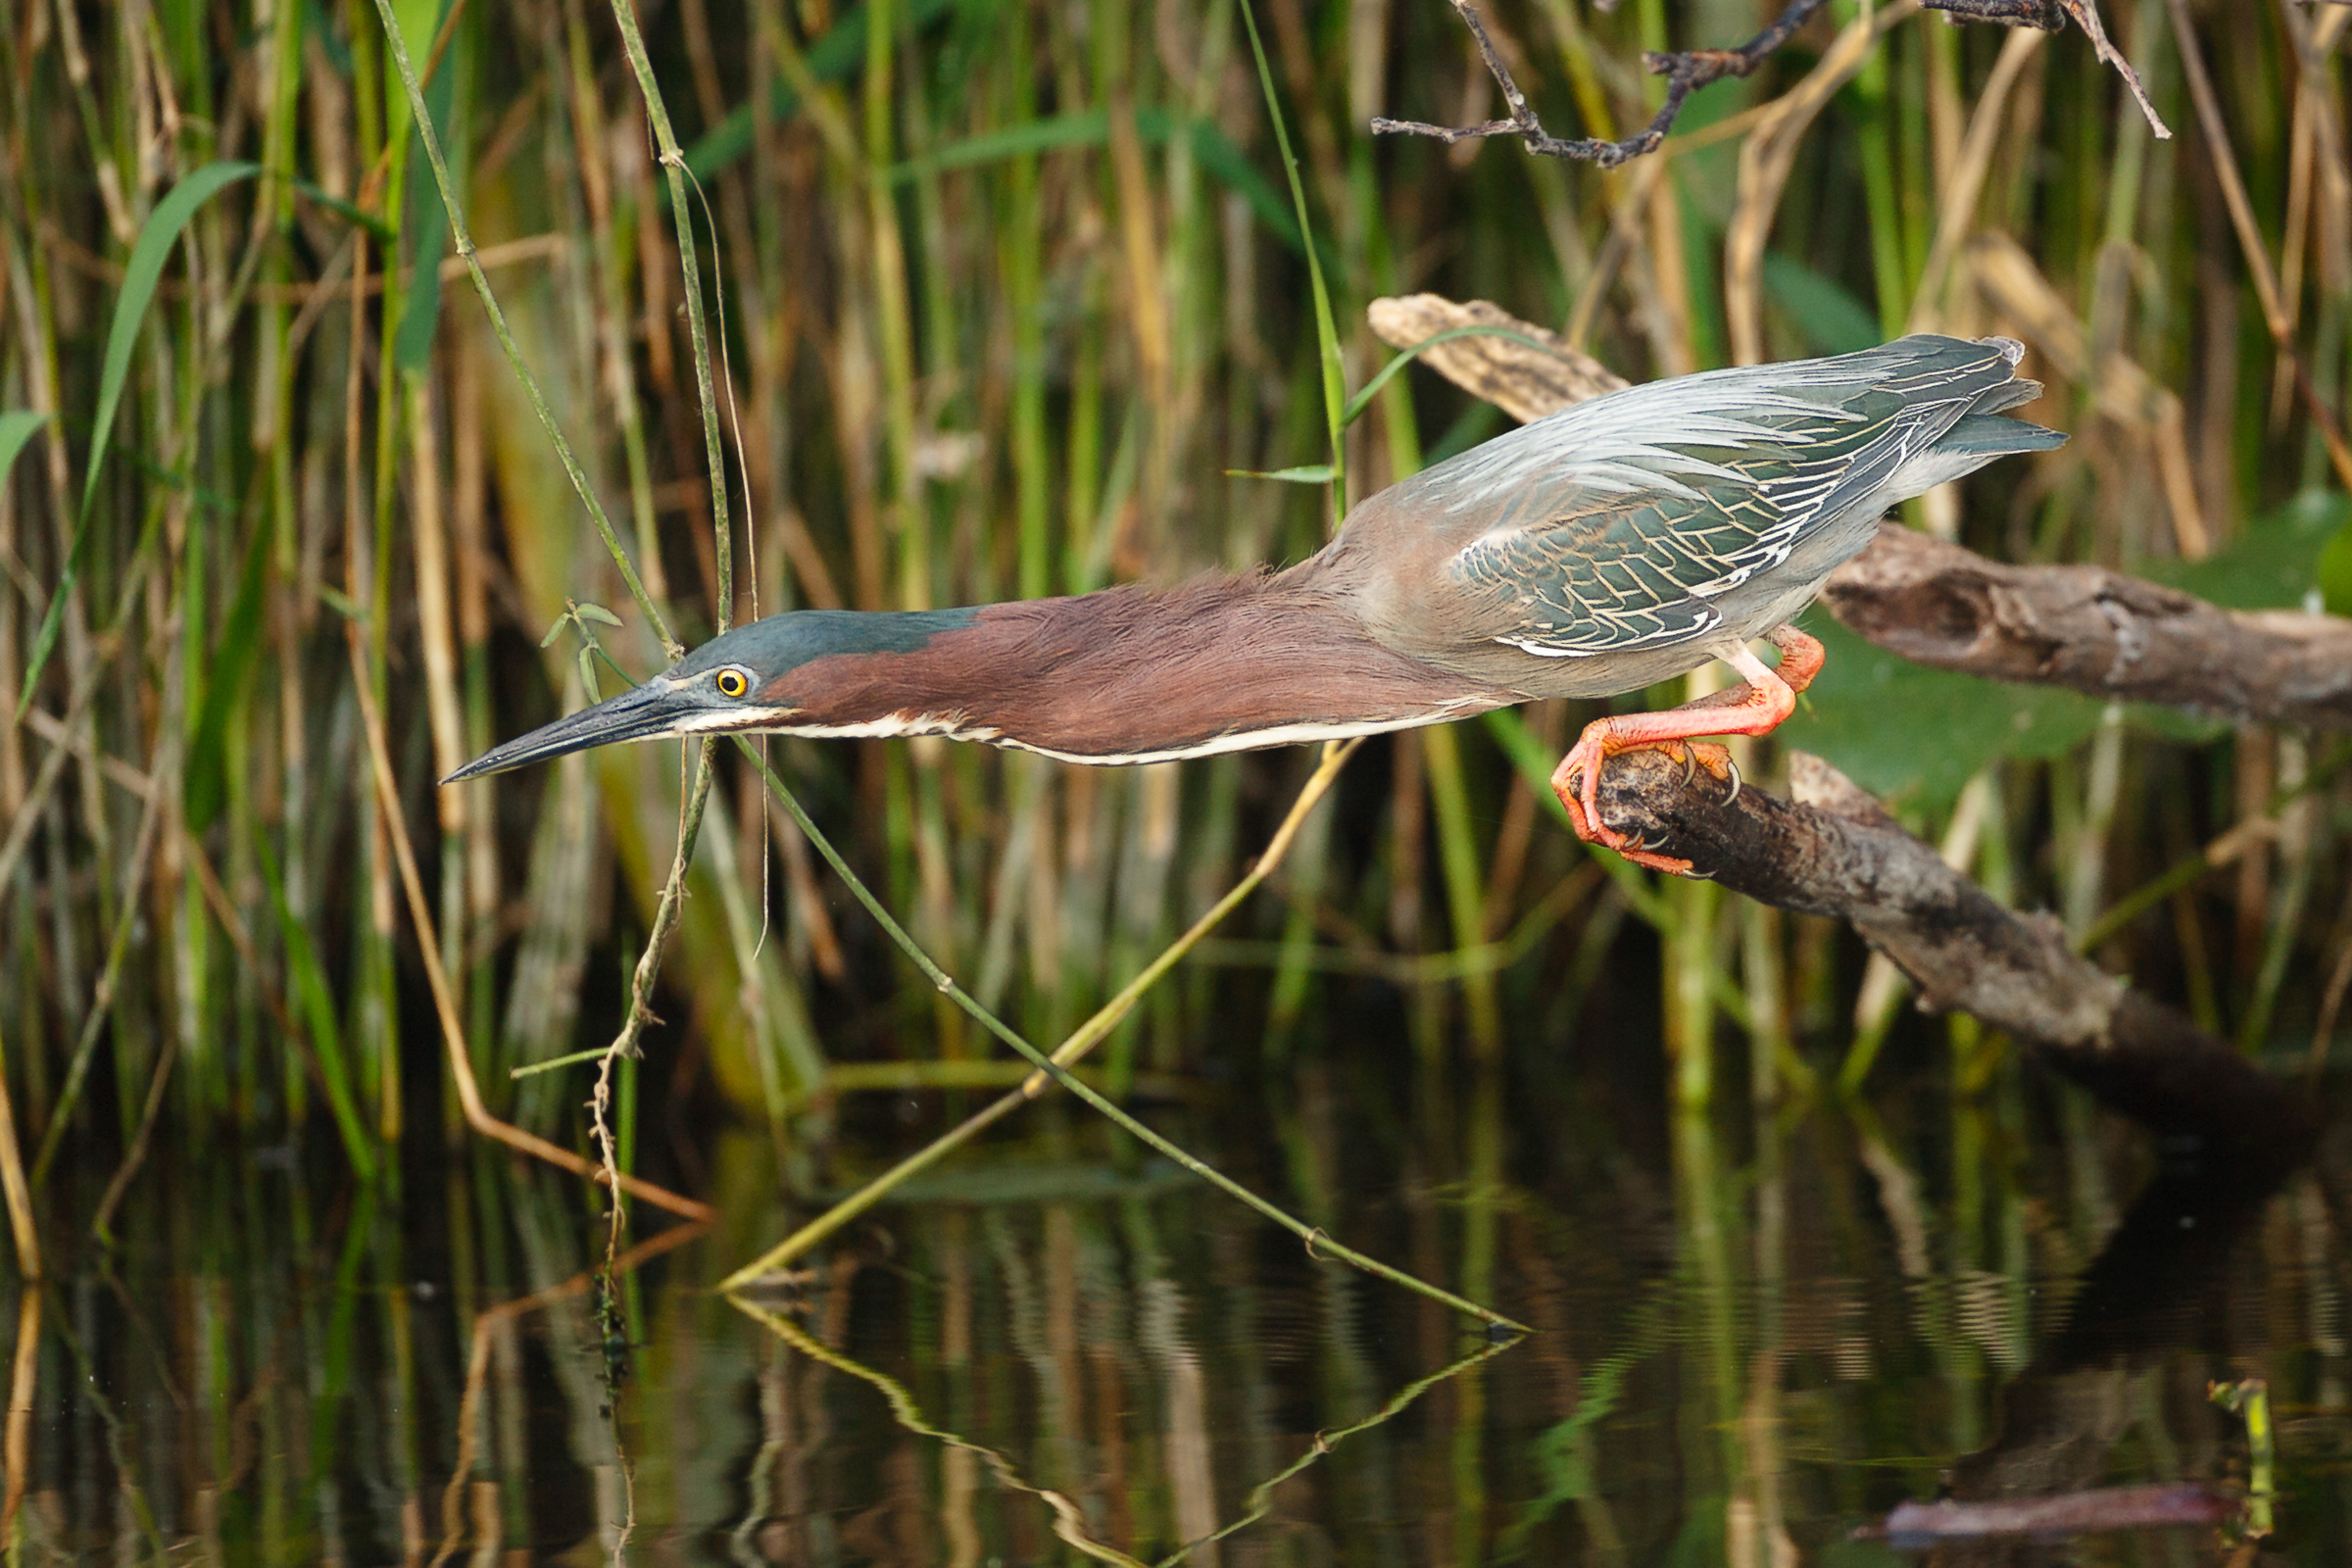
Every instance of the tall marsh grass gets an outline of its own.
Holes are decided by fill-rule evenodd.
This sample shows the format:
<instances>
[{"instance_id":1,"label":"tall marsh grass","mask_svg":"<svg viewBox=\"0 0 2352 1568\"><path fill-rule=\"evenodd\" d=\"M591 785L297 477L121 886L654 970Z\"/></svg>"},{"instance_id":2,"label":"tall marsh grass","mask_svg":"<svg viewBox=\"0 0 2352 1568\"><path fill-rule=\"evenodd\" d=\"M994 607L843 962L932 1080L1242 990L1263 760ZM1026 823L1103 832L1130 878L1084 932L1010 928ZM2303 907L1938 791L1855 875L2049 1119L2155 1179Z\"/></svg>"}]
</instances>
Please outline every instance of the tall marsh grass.
<instances>
[{"instance_id":1,"label":"tall marsh grass","mask_svg":"<svg viewBox=\"0 0 2352 1568\"><path fill-rule=\"evenodd\" d=\"M1556 325L1629 378L1850 348L1920 327L2025 337L2070 448L1918 507L1913 519L2010 560L2089 560L2168 576L2231 603L2352 602L2352 536L2322 423L2345 408L2352 263L2341 7L2109 0L2107 23L2177 136L2159 141L2084 41L1838 4L1752 79L1706 89L1659 156L1611 171L1367 135L1375 113L1466 124L1497 110L1466 34L1436 1L867 0L648 5L635 17L683 154L669 177L612 8L582 0L394 4L483 270L612 530L602 542L469 287L373 2L99 6L35 0L0 33L0 1044L32 1176L113 1170L151 1135L332 1138L363 1176L393 1165L413 1123L457 1119L370 760L364 696L378 706L471 1066L501 1116L571 1142L585 1068L509 1079L617 1032L695 775L673 747L619 748L457 790L431 782L479 750L663 663L664 644L794 606L916 608L1057 593L1304 555L1351 500L1496 431L1500 416L1414 369L1340 429L1343 407L1389 357L1362 323L1373 297L1431 288ZM1120 1024L1103 1071L1114 1090L1245 1047L1272 1061L1348 1047L1321 1024L1329 987L1386 984L1429 1080L1521 1033L1558 1040L1595 998L1666 1045L1687 1099L1719 1091L1718 1050L1746 1038L1767 1087L1866 1070L1900 992L1840 937L1692 886L1587 872L1540 779L1586 711L1544 704L1517 716L1368 746L1240 923ZM1832 723L1811 734L2015 904L2053 906L2108 959L2259 1052L2324 1051L2352 945L2346 793L2311 738L2112 715L1965 761L1958 789L1917 753L1918 723ZM1032 1038L1062 1039L1236 880L1315 762L1300 752L1105 772L944 744L776 742L768 759L942 967ZM985 1036L894 954L746 765L720 757L653 1002L646 1082L765 1124L795 1180L846 1091L1007 1083ZM1648 117L1640 50L1742 40L1773 6L1528 0L1488 20L1549 126L1608 136ZM2196 27L2263 259L2253 267L2182 72L2175 11ZM2116 923L2099 916L2237 823L2271 814L2233 858ZM1775 117L1845 29L1860 65L1802 121ZM711 314L716 422L699 413L694 298ZM1297 186L1278 149L1264 88L1287 120ZM1328 485L1236 475L1323 467Z\"/></svg>"}]
</instances>

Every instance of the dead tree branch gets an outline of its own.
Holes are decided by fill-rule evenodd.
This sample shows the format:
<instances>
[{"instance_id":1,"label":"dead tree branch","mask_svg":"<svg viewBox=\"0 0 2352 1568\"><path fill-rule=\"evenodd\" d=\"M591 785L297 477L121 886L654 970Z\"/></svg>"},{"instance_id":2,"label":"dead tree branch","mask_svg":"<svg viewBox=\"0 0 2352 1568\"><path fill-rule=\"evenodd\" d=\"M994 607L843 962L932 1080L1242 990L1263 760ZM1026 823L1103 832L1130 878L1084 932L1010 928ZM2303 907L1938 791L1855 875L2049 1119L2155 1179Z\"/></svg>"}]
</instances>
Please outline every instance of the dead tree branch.
<instances>
[{"instance_id":1,"label":"dead tree branch","mask_svg":"<svg viewBox=\"0 0 2352 1568\"><path fill-rule=\"evenodd\" d=\"M1607 170L1657 150L1693 91L1729 77L1746 77L1800 30L1827 0L1792 0L1775 22L1740 47L1643 53L1643 69L1667 79L1664 99L1644 130L1622 140L1555 137L1544 130L1494 45L1478 14L1466 0L1451 0L1511 111L1507 117L1468 126L1446 126L1376 116L1369 125L1374 134L1414 134L1451 145L1467 140L1505 136L1518 138L1530 154L1589 162ZM2094 0L1919 0L1923 8L1971 21L2059 32L2070 19L2088 35L2099 58L2118 71L2159 138L2171 134L2150 104L2138 75L2107 39Z\"/></svg>"},{"instance_id":2,"label":"dead tree branch","mask_svg":"<svg viewBox=\"0 0 2352 1568\"><path fill-rule=\"evenodd\" d=\"M2059 685L2105 699L2147 702L2238 720L2352 730L2352 619L2292 612L2229 612L2175 589L2091 565L2019 566L2003 564L1898 524L1882 524L1879 540L1830 578L1822 599L1842 623L1875 644L1916 662L2010 682Z\"/></svg>"},{"instance_id":3,"label":"dead tree branch","mask_svg":"<svg viewBox=\"0 0 2352 1568\"><path fill-rule=\"evenodd\" d=\"M1827 763L1801 753L1792 756L1792 804L1754 789L1729 790L1702 771L1686 783L1684 765L1655 751L1635 751L1613 758L1598 789L1602 814L1613 827L1705 869L1713 879L1761 903L1845 921L1917 983L1923 1007L1964 1011L2044 1052L2052 1065L2114 1107L2156 1132L2230 1141L2304 1128L2310 1108L2300 1088L2268 1077L2180 1013L2132 990L2073 950L2055 918L2011 912L1891 821L1872 799Z\"/></svg>"}]
</instances>

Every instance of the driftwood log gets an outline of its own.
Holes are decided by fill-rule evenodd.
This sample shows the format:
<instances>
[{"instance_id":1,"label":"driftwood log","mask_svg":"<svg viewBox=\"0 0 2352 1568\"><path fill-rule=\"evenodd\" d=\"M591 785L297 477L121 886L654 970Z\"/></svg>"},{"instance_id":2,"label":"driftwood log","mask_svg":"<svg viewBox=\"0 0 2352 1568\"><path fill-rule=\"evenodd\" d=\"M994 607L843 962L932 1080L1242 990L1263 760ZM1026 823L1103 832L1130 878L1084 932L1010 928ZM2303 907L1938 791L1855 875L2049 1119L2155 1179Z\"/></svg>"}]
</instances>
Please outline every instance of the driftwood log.
<instances>
[{"instance_id":1,"label":"driftwood log","mask_svg":"<svg viewBox=\"0 0 2352 1568\"><path fill-rule=\"evenodd\" d=\"M1597 790L1603 816L1612 826L1762 903L1845 921L1916 982L1924 1007L1964 1011L2043 1051L2054 1066L2113 1106L2155 1130L2231 1145L2309 1132L2314 1108L2299 1091L2267 1077L2178 1011L2133 991L2074 951L2054 918L2009 910L1898 826L1869 796L1821 760L1795 753L1790 766L1794 803L1720 783L1651 751L1612 758ZM2328 616L2233 614L2176 591L2093 567L2009 567L1893 525L1832 579L1823 597L1843 622L1882 647L1924 662L2002 679L2055 683L2104 696L2164 703L2246 720L2282 720L2352 728L2352 623ZM1491 305L1421 296L1375 301L1370 323L1390 343L1409 350L1443 331L1478 324L1515 334L1457 337L1424 352L1433 368L1524 420L1624 383L1567 345Z\"/></svg>"}]
</instances>

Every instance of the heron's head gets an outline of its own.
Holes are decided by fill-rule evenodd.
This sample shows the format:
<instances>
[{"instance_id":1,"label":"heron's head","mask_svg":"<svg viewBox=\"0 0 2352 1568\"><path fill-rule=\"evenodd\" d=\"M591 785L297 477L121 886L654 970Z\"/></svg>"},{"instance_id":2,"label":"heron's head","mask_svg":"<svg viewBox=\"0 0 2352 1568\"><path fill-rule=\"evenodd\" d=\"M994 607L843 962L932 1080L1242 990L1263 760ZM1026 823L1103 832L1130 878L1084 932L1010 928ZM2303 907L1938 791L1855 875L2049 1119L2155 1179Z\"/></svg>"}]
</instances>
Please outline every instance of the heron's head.
<instances>
[{"instance_id":1,"label":"heron's head","mask_svg":"<svg viewBox=\"0 0 2352 1568\"><path fill-rule=\"evenodd\" d=\"M578 751L618 742L830 726L816 715L838 675L854 668L870 677L872 657L907 656L927 648L935 637L972 624L975 611L895 612L806 611L787 612L744 625L712 640L641 685L493 749L449 776L446 783L511 770Z\"/></svg>"}]
</instances>

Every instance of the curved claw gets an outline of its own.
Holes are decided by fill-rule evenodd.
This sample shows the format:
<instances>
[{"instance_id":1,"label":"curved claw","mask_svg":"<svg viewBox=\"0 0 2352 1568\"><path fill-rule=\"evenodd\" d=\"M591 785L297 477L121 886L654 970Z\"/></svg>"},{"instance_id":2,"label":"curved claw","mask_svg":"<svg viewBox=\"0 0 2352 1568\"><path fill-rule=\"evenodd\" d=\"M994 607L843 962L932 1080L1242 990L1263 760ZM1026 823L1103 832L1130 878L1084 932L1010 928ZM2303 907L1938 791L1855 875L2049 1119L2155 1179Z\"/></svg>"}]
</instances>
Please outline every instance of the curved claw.
<instances>
[{"instance_id":1,"label":"curved claw","mask_svg":"<svg viewBox=\"0 0 2352 1568\"><path fill-rule=\"evenodd\" d=\"M1730 781L1732 786L1730 793L1723 803L1727 808L1739 799L1743 783L1743 777L1735 760L1730 760L1731 777Z\"/></svg>"}]
</instances>

